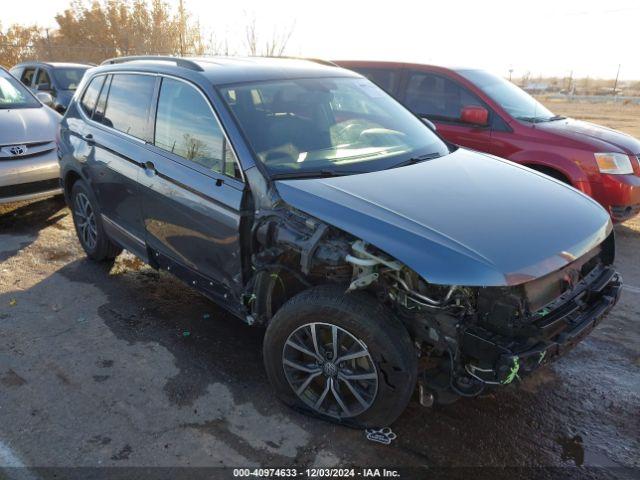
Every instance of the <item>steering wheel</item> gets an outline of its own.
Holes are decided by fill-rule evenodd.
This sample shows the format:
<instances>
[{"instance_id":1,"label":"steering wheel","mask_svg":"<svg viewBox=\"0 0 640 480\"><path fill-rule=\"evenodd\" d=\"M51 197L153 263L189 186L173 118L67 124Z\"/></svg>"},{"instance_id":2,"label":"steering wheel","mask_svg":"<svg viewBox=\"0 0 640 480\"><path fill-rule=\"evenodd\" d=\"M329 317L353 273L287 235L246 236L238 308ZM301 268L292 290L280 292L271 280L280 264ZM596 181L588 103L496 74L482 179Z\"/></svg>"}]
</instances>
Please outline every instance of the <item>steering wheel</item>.
<instances>
[{"instance_id":1,"label":"steering wheel","mask_svg":"<svg viewBox=\"0 0 640 480\"><path fill-rule=\"evenodd\" d=\"M342 140L356 140L364 130L370 127L367 123L361 120L354 120L354 121L338 129L335 133L336 137Z\"/></svg>"}]
</instances>

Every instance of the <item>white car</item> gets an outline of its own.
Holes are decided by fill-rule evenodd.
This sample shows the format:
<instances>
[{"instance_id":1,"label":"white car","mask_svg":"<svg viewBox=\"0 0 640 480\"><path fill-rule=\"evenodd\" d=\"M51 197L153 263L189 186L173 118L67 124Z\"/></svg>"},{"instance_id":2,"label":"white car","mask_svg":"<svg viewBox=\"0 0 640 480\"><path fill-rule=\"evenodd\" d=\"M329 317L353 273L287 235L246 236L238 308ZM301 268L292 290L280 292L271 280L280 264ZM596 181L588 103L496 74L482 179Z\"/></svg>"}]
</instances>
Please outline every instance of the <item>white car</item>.
<instances>
[{"instance_id":1,"label":"white car","mask_svg":"<svg viewBox=\"0 0 640 480\"><path fill-rule=\"evenodd\" d=\"M0 204L26 200L60 194L59 171L56 142L56 134L61 117L57 112L45 105L52 102L50 95L43 92L35 96L8 72L0 67Z\"/></svg>"}]
</instances>

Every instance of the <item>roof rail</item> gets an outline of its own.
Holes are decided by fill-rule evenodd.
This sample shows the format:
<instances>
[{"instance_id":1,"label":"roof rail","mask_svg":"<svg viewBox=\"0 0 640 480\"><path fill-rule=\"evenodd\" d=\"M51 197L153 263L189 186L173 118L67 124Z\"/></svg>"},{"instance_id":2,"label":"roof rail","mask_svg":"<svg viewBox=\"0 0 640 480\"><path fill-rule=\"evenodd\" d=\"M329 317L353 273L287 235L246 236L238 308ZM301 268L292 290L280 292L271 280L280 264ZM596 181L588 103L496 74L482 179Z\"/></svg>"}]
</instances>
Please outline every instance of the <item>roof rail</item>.
<instances>
[{"instance_id":1,"label":"roof rail","mask_svg":"<svg viewBox=\"0 0 640 480\"><path fill-rule=\"evenodd\" d=\"M204 71L202 67L195 62L184 58L169 56L140 55L138 56L127 56L108 59L102 62L101 65L125 63L132 61L159 61L172 62L181 67L196 71Z\"/></svg>"}]
</instances>

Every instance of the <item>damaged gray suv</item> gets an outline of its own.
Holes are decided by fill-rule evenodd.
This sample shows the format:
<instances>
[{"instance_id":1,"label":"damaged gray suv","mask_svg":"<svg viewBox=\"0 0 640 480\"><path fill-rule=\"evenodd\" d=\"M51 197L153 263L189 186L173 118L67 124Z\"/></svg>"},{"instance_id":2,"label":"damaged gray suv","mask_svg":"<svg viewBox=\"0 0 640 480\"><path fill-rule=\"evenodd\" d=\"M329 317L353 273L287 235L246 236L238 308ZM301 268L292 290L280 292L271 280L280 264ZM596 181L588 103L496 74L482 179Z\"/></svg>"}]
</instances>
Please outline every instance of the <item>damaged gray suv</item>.
<instances>
[{"instance_id":1,"label":"damaged gray suv","mask_svg":"<svg viewBox=\"0 0 640 480\"><path fill-rule=\"evenodd\" d=\"M614 236L609 216L596 202L561 182L508 161L450 145L378 87L357 74L323 62L287 59L182 59L167 57L131 57L112 60L87 72L61 124L59 147L62 181L81 245L94 261L110 259L126 248L155 268L169 271L249 324L266 326L263 349L266 372L276 392L286 403L309 414L355 426L387 426L401 414L415 391L421 403L449 402L513 382L569 350L596 326L620 297L621 279L614 269Z\"/></svg>"}]
</instances>

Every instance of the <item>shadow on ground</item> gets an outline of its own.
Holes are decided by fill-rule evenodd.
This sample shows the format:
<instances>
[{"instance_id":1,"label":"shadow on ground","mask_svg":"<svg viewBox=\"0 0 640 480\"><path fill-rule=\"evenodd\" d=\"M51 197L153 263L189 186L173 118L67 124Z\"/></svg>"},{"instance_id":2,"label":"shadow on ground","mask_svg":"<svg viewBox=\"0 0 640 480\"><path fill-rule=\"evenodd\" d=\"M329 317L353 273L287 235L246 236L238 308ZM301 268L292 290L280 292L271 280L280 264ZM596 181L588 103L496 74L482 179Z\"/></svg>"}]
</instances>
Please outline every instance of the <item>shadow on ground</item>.
<instances>
[{"instance_id":1,"label":"shadow on ground","mask_svg":"<svg viewBox=\"0 0 640 480\"><path fill-rule=\"evenodd\" d=\"M62 197L54 197L54 198L23 204L0 205L0 251L0 262L14 255L20 250L27 247L37 238L38 232L50 226L56 226L57 222L69 214Z\"/></svg>"}]
</instances>

